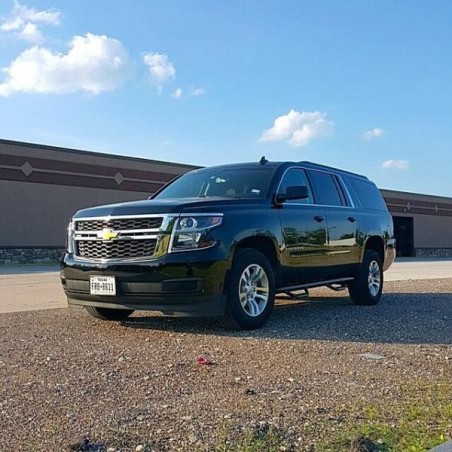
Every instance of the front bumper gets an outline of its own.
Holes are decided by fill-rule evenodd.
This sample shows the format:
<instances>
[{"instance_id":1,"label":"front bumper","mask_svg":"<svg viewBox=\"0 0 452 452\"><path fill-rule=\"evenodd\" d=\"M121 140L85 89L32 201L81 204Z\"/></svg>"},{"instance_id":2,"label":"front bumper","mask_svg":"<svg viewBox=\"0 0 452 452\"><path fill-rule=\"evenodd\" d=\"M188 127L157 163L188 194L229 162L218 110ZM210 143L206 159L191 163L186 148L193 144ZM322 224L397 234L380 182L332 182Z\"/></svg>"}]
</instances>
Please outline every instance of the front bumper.
<instances>
[{"instance_id":1,"label":"front bumper","mask_svg":"<svg viewBox=\"0 0 452 452\"><path fill-rule=\"evenodd\" d=\"M127 309L160 311L168 315L189 316L218 316L224 314L225 304L224 286L226 276L228 272L228 264L226 260L210 260L196 261L187 253L156 260L130 264L98 264L76 261L71 254L66 254L63 259L60 275L62 283L69 305L92 306L113 309ZM116 281L116 296L90 295L90 276L114 276Z\"/></svg>"},{"instance_id":2,"label":"front bumper","mask_svg":"<svg viewBox=\"0 0 452 452\"><path fill-rule=\"evenodd\" d=\"M389 269L389 268L393 263L395 259L396 255L396 241L395 239L391 239L387 241L385 249L385 257L383 267L383 271L385 271Z\"/></svg>"}]
</instances>

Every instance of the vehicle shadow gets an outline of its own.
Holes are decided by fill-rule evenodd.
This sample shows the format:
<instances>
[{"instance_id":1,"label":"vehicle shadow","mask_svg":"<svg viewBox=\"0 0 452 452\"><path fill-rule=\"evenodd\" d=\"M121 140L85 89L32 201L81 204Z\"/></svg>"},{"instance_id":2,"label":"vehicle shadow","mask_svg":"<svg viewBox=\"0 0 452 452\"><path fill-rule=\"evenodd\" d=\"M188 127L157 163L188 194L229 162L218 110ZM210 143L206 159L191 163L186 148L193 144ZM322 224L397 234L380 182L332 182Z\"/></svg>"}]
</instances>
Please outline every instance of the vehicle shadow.
<instances>
[{"instance_id":1,"label":"vehicle shadow","mask_svg":"<svg viewBox=\"0 0 452 452\"><path fill-rule=\"evenodd\" d=\"M265 338L283 340L324 340L333 341L420 344L439 344L452 345L452 293L389 293L384 294L379 304L375 306L354 306L348 296L315 296L300 302L278 302L268 323L261 330L247 331L229 331L218 326L214 318L185 318L139 315L122 322L123 327L219 336Z\"/></svg>"}]
</instances>

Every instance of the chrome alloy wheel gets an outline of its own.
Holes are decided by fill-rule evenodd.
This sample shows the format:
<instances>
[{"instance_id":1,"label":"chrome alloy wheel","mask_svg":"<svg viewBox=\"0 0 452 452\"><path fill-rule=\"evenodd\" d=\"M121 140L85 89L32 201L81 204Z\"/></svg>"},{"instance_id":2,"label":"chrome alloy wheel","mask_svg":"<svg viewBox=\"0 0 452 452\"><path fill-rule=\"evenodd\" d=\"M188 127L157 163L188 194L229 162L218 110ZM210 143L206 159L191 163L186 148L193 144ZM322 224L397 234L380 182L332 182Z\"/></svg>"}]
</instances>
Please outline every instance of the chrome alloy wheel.
<instances>
[{"instance_id":1,"label":"chrome alloy wheel","mask_svg":"<svg viewBox=\"0 0 452 452\"><path fill-rule=\"evenodd\" d=\"M239 299L243 310L251 317L257 317L262 313L267 305L269 294L269 283L267 275L263 268L256 264L251 264L244 269L240 278L239 287Z\"/></svg>"},{"instance_id":2,"label":"chrome alloy wheel","mask_svg":"<svg viewBox=\"0 0 452 452\"><path fill-rule=\"evenodd\" d=\"M370 294L375 297L378 293L380 289L381 281L381 276L380 267L376 261L372 260L369 265L368 280L368 286Z\"/></svg>"}]
</instances>

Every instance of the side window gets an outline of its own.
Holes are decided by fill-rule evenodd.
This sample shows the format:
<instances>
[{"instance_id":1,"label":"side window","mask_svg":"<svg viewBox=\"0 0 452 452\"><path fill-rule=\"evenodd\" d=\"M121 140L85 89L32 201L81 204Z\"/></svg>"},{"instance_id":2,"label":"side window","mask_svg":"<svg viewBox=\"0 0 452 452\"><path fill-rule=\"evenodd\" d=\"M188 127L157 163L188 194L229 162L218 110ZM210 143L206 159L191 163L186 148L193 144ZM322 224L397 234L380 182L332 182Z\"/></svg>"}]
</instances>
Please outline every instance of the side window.
<instances>
[{"instance_id":1,"label":"side window","mask_svg":"<svg viewBox=\"0 0 452 452\"><path fill-rule=\"evenodd\" d=\"M358 196L362 204L365 209L380 210L386 211L387 209L386 204L380 192L376 186L371 182L367 180L363 180L349 176L348 180L351 185Z\"/></svg>"},{"instance_id":2,"label":"side window","mask_svg":"<svg viewBox=\"0 0 452 452\"><path fill-rule=\"evenodd\" d=\"M304 199L292 200L287 201L287 203L304 204L313 204L313 198L311 188L308 179L304 170L300 168L289 168L284 175L279 188L278 193L285 193L288 186L306 186L308 189L309 197Z\"/></svg>"},{"instance_id":3,"label":"side window","mask_svg":"<svg viewBox=\"0 0 452 452\"><path fill-rule=\"evenodd\" d=\"M333 175L323 172L318 171L310 170L309 175L313 185L316 197L316 203L320 205L335 206L342 206L346 203L343 199L343 195L339 192L338 183L335 179Z\"/></svg>"}]
</instances>

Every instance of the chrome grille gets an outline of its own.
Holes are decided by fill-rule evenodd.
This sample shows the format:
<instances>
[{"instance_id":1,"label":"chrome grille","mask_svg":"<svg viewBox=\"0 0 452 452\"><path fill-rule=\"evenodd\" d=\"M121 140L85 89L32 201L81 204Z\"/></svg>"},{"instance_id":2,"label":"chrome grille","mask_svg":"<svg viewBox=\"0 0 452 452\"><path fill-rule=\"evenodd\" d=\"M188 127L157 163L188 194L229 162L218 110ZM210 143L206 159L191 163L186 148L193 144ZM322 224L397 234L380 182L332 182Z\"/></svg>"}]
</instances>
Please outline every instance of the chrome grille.
<instances>
[{"instance_id":1,"label":"chrome grille","mask_svg":"<svg viewBox=\"0 0 452 452\"><path fill-rule=\"evenodd\" d=\"M108 228L118 231L124 230L157 229L162 225L163 217L147 217L143 218L119 218L109 219L83 220L75 222L75 231L97 231Z\"/></svg>"},{"instance_id":2,"label":"chrome grille","mask_svg":"<svg viewBox=\"0 0 452 452\"><path fill-rule=\"evenodd\" d=\"M155 251L157 240L155 239L143 239L141 240L117 240L111 241L89 240L77 241L77 255L83 258L90 259L125 259L151 257Z\"/></svg>"},{"instance_id":3,"label":"chrome grille","mask_svg":"<svg viewBox=\"0 0 452 452\"><path fill-rule=\"evenodd\" d=\"M74 219L74 228L73 243L75 256L81 259L96 261L124 261L145 260L154 257L161 235L168 233L163 229L167 227L166 215L151 215L125 216L111 216Z\"/></svg>"}]
</instances>

